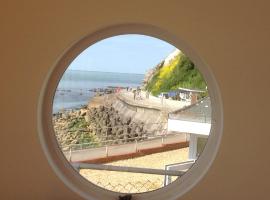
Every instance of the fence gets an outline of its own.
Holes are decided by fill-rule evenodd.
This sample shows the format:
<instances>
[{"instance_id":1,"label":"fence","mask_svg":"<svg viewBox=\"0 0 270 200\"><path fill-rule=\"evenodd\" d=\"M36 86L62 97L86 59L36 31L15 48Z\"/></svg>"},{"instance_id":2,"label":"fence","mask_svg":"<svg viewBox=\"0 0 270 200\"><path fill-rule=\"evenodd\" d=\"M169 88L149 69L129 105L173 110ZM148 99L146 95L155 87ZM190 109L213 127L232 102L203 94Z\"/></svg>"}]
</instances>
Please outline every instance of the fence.
<instances>
[{"instance_id":1,"label":"fence","mask_svg":"<svg viewBox=\"0 0 270 200\"><path fill-rule=\"evenodd\" d=\"M152 191L163 187L163 182L162 178L158 178L155 180L148 180L148 179L140 181L133 182L117 183L116 184L109 182L99 181L95 182L95 184L105 189L110 190L115 192L126 193L139 193Z\"/></svg>"},{"instance_id":2,"label":"fence","mask_svg":"<svg viewBox=\"0 0 270 200\"><path fill-rule=\"evenodd\" d=\"M150 129L154 126L155 129L151 129L153 130L150 132L144 132L148 135L155 135L154 132L159 132L165 130L166 130L167 124L169 122L165 121L167 122L150 123L137 123L137 127L143 126L141 127L146 130ZM123 124L123 125L105 126L104 125L101 127L93 126L92 124L91 129L96 130L104 130L108 129L123 128L134 128L132 124L126 125L128 124ZM89 130L87 129L77 129L75 130L69 130L69 132L74 132L78 131L83 132L89 132ZM106 137L108 136L107 134Z\"/></svg>"},{"instance_id":3,"label":"fence","mask_svg":"<svg viewBox=\"0 0 270 200\"><path fill-rule=\"evenodd\" d=\"M104 159L114 156L118 157L122 155L130 155L138 152L142 152L146 153L147 150L153 151L153 150L158 152L162 148L169 148L171 149L176 148L180 148L180 144L186 145L188 140L187 134L169 134L165 135L157 136L143 140L136 140L139 138L134 138L134 142L127 143L123 144L114 144L99 146L93 146L96 144L90 143L70 145L66 148L66 151L62 151L68 160L74 162L78 162L86 160L91 161L89 160ZM104 141L104 143L109 142L115 143L112 141Z\"/></svg>"},{"instance_id":4,"label":"fence","mask_svg":"<svg viewBox=\"0 0 270 200\"><path fill-rule=\"evenodd\" d=\"M172 170L147 168L121 166L94 164L76 163L72 165L78 170L82 169L91 170L87 172L91 175L89 176L85 175L84 171L80 173L91 182L99 186L112 191L124 193L134 193L152 191L160 188L166 185L164 181L164 176L170 175L175 181L177 177L181 177L185 172Z\"/></svg>"},{"instance_id":5,"label":"fence","mask_svg":"<svg viewBox=\"0 0 270 200\"><path fill-rule=\"evenodd\" d=\"M111 145L115 145L120 143L121 141L121 144L126 144L132 142L130 141L137 143L138 141L145 140L148 138L144 136L145 137L136 137L125 139L106 140L102 141L103 140L96 142L84 143L78 144L74 144L62 147L64 149L68 149L73 151L87 149L91 148L104 147Z\"/></svg>"},{"instance_id":6,"label":"fence","mask_svg":"<svg viewBox=\"0 0 270 200\"><path fill-rule=\"evenodd\" d=\"M106 152L110 146L122 145L129 144L134 146L134 150L136 151L141 146L148 144L148 142L154 141L160 144L155 146L162 146L167 143L165 142L170 139L170 136L174 136L179 135L177 136L183 135L182 143L183 142L187 142L188 138L186 134L185 133L181 133L179 134L170 134L158 135L150 137L142 136L144 137L136 137L125 139L107 140L96 142L85 143L77 144L73 144L66 146L60 147L62 148L64 153L70 152L69 153L76 151L89 149L96 148L106 148Z\"/></svg>"},{"instance_id":7,"label":"fence","mask_svg":"<svg viewBox=\"0 0 270 200\"><path fill-rule=\"evenodd\" d=\"M167 129L159 129L159 131L163 134L161 135L155 134L153 133L149 134L139 137L129 137L121 139L107 140L103 140L103 138L107 138L107 136L100 136L100 141L94 142L85 143L66 145L68 146L61 146L61 148L64 152L69 151L73 151L87 149L91 148L104 147L109 146L107 145L124 144L130 143L132 142L136 144L137 142L141 141L145 141L149 140L149 141L156 138L161 138L163 144L164 140L164 139L167 135Z\"/></svg>"},{"instance_id":8,"label":"fence","mask_svg":"<svg viewBox=\"0 0 270 200\"><path fill-rule=\"evenodd\" d=\"M191 160L184 162L180 163L176 163L167 165L165 166L165 170L178 170L184 172L188 170L195 162L195 160ZM168 185L169 184L175 180L175 178L171 176L168 173L166 176L165 174L164 181L164 185Z\"/></svg>"}]
</instances>

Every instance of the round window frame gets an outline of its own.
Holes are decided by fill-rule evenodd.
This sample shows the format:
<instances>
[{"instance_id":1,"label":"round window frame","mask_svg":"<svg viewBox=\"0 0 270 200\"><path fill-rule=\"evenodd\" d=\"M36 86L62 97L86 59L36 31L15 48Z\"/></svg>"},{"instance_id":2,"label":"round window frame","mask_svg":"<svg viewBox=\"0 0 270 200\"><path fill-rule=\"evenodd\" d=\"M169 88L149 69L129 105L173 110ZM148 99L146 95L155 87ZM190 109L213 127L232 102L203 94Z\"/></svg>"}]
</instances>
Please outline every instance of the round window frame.
<instances>
[{"instance_id":1,"label":"round window frame","mask_svg":"<svg viewBox=\"0 0 270 200\"><path fill-rule=\"evenodd\" d=\"M104 189L88 181L79 174L68 162L58 145L55 135L52 123L52 112L53 100L56 88L64 72L72 61L83 51L90 46L101 40L114 36L126 34L139 34L154 37L165 41L180 49L189 57L202 74L206 82L211 100L212 114L212 121L210 134L206 145L203 152L196 161L194 165L187 172L184 176L165 187L149 192L132 194L136 200L175 200L187 192L197 184L207 172L214 160L220 145L223 131L223 106L220 91L216 80L211 70L199 55L184 41L178 37L158 27L144 24L122 24L105 28L90 34L76 42L62 54L56 63L48 73L41 90L38 105L38 111L37 115L38 119L38 132L41 145L47 159L54 172L70 189L86 199L93 200L107 200L118 199L118 196L123 194Z\"/></svg>"}]
</instances>

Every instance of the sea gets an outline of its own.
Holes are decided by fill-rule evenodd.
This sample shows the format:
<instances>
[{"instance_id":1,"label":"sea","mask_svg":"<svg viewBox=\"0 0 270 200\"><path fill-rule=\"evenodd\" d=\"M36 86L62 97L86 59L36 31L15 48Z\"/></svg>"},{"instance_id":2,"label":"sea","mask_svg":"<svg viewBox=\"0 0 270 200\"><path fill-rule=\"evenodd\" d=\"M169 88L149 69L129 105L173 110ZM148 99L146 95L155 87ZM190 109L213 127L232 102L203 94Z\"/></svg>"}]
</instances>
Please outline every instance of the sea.
<instances>
[{"instance_id":1,"label":"sea","mask_svg":"<svg viewBox=\"0 0 270 200\"><path fill-rule=\"evenodd\" d=\"M66 70L58 84L55 94L53 104L53 113L59 112L60 110L73 109L79 108L87 104L96 93L91 90L95 89L100 88L104 89L111 86L116 87L126 87L135 88L141 85L144 78L144 74L117 73L113 72L84 71L74 70Z\"/></svg>"}]
</instances>

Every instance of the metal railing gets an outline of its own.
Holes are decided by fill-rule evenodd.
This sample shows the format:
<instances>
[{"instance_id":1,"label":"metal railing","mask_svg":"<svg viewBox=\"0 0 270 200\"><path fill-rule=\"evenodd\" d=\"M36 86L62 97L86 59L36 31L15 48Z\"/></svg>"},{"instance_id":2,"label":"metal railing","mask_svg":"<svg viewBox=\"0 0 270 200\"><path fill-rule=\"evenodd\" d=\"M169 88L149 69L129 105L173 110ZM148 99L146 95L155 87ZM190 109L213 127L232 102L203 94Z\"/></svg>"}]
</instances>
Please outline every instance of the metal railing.
<instances>
[{"instance_id":1,"label":"metal railing","mask_svg":"<svg viewBox=\"0 0 270 200\"><path fill-rule=\"evenodd\" d=\"M195 162L195 160L189 160L189 161L178 163L170 164L165 166L165 170L170 171L170 170L174 171L176 170L182 172L184 174ZM167 173L164 177L164 186L165 186L171 183L172 181L172 176L168 174Z\"/></svg>"},{"instance_id":2,"label":"metal railing","mask_svg":"<svg viewBox=\"0 0 270 200\"><path fill-rule=\"evenodd\" d=\"M128 155L135 154L142 151L147 150L166 147L167 143L169 145L174 144L180 142L187 142L188 140L187 134L184 133L180 134L170 134L157 136L150 138L145 139L147 140L138 140L135 138L134 142L125 143L121 144L116 144L101 146L94 146L96 147L91 146L91 143L80 144L74 145L69 145L63 153L70 162L79 162L84 160L99 159L105 159L111 156L120 155ZM114 141L116 140L111 140Z\"/></svg>"},{"instance_id":3,"label":"metal railing","mask_svg":"<svg viewBox=\"0 0 270 200\"><path fill-rule=\"evenodd\" d=\"M61 146L62 149L66 149L62 151L66 152L72 150L72 151L88 149L101 147L105 147L109 145L111 146L121 144L128 144L133 142L136 145L138 142L143 141L148 142L146 141L151 141L155 139L160 138L161 140L161 145L164 144L164 140L167 136L172 135L179 135L177 134L167 134L167 132L163 132L165 133L161 135L151 135L139 137L133 137L120 139L108 140L102 140L95 142L84 143L67 145L65 146ZM163 131L168 130L166 129L162 129ZM106 136L103 137L106 138ZM120 142L122 143L119 143ZM136 150L136 147L135 148Z\"/></svg>"},{"instance_id":4,"label":"metal railing","mask_svg":"<svg viewBox=\"0 0 270 200\"><path fill-rule=\"evenodd\" d=\"M101 147L105 147L109 145L115 145L119 143L117 142L125 142L120 144L125 144L130 143L133 139L133 141L138 142L138 141L147 139L149 137L144 136L142 137L136 137L123 139L107 140L103 140L95 142L83 143L77 144L73 144L60 147L63 149L69 149L64 151L69 151L70 149L74 151L76 150L80 150L94 148ZM106 138L106 137L107 136L103 137Z\"/></svg>"},{"instance_id":5,"label":"metal railing","mask_svg":"<svg viewBox=\"0 0 270 200\"><path fill-rule=\"evenodd\" d=\"M173 170L169 170L165 169L166 170L161 169L145 168L134 167L120 166L109 165L99 164L78 163L72 163L73 167L78 170L83 169L87 169L102 170L111 171L124 172L139 173L148 174L161 175L176 176L180 176L184 175L185 172Z\"/></svg>"},{"instance_id":6,"label":"metal railing","mask_svg":"<svg viewBox=\"0 0 270 200\"><path fill-rule=\"evenodd\" d=\"M99 130L104 129L109 129L125 127L130 127L130 129L133 125L132 124L126 125L128 124L123 124L123 125L107 126L102 125L102 127L92 126L91 125L91 129L95 129ZM150 125L160 125L164 124L163 127L166 123L167 125L167 122L159 122L157 123L150 123L142 124L143 127ZM78 129L74 130L69 130L69 132L77 132L75 131L89 132L89 130L85 129ZM138 122L137 125L138 127L141 126ZM68 129L67 127L66 129ZM158 131L157 129L156 131Z\"/></svg>"},{"instance_id":7,"label":"metal railing","mask_svg":"<svg viewBox=\"0 0 270 200\"><path fill-rule=\"evenodd\" d=\"M136 167L120 166L109 165L99 164L74 163L73 163L73 167L79 171L82 169L98 170L105 171L112 171L117 173L120 172L129 172L131 177L134 177L129 181L125 180L126 175L123 174L122 181L112 180L109 178L104 179L100 179L90 178L89 181L101 187L112 191L124 193L134 193L152 191L163 187L167 185L164 181L166 181L161 177L173 177L175 178L183 176L186 172L180 171L163 169L143 168ZM148 174L147 178L144 176L136 176L136 174ZM121 173L117 175L121 178ZM110 177L109 173L107 176Z\"/></svg>"}]
</instances>

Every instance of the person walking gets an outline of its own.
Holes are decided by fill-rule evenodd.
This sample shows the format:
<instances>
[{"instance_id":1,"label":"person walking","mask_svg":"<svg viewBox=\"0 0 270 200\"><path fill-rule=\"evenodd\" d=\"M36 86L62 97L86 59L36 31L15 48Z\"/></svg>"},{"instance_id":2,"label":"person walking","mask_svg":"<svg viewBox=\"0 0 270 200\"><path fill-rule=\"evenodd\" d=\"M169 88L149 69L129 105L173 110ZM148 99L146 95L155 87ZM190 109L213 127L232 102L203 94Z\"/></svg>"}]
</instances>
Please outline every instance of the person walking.
<instances>
[{"instance_id":1,"label":"person walking","mask_svg":"<svg viewBox=\"0 0 270 200\"><path fill-rule=\"evenodd\" d=\"M146 99L149 99L149 91L146 91Z\"/></svg>"},{"instance_id":2,"label":"person walking","mask_svg":"<svg viewBox=\"0 0 270 200\"><path fill-rule=\"evenodd\" d=\"M133 95L135 101L136 98L136 90L133 90Z\"/></svg>"}]
</instances>

